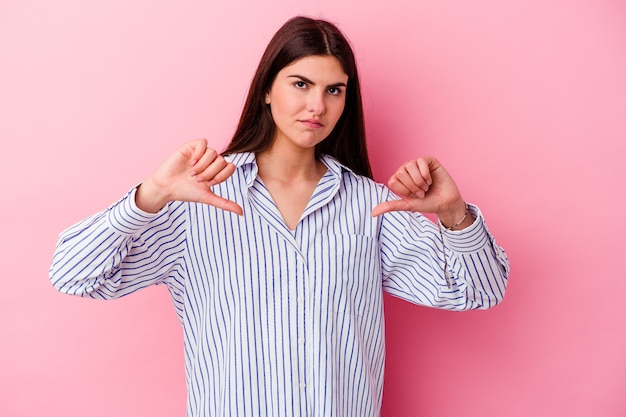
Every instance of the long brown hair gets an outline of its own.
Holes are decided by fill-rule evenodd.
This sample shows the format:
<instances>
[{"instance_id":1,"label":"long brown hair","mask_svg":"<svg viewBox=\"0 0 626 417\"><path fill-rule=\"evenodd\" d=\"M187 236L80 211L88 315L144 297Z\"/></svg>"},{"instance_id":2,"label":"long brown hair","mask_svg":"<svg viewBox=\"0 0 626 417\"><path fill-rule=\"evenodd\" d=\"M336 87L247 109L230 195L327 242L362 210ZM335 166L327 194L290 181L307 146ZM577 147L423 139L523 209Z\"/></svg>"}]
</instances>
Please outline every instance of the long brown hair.
<instances>
[{"instance_id":1,"label":"long brown hair","mask_svg":"<svg viewBox=\"0 0 626 417\"><path fill-rule=\"evenodd\" d=\"M367 152L363 112L357 68L353 52L346 38L336 26L327 21L298 16L289 20L278 30L269 43L262 57L251 84L236 132L223 154L242 152L260 152L269 148L274 138L275 126L269 107L264 102L265 95L270 89L279 71L296 60L311 55L333 56L339 60L344 71L348 76L345 106L342 114L334 129L316 148L316 155L328 154L358 174L373 178Z\"/></svg>"}]
</instances>

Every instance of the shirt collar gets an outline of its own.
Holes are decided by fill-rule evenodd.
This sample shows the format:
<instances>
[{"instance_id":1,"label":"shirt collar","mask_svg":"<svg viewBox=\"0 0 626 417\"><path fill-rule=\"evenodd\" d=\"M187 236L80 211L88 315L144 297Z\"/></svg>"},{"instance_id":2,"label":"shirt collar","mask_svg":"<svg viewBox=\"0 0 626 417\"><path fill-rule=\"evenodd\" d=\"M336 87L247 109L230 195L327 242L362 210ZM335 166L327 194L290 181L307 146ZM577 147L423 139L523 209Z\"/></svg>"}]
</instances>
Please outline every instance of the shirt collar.
<instances>
[{"instance_id":1,"label":"shirt collar","mask_svg":"<svg viewBox=\"0 0 626 417\"><path fill-rule=\"evenodd\" d=\"M335 158L329 155L325 154L321 156L321 161L327 166L328 170L338 177L341 177L344 172L348 172L352 173L353 171L349 168L342 164Z\"/></svg>"},{"instance_id":2,"label":"shirt collar","mask_svg":"<svg viewBox=\"0 0 626 417\"><path fill-rule=\"evenodd\" d=\"M257 167L255 154L252 152L241 152L243 153L238 153L226 155L225 158L227 161L232 162L235 166L237 170L242 172L245 179L246 186L250 187L254 182L258 173L258 167Z\"/></svg>"},{"instance_id":3,"label":"shirt collar","mask_svg":"<svg viewBox=\"0 0 626 417\"><path fill-rule=\"evenodd\" d=\"M226 155L225 158L227 161L231 162L238 168L242 167L249 164L254 164L256 167L256 158L254 152L241 152L243 153L238 153Z\"/></svg>"}]
</instances>

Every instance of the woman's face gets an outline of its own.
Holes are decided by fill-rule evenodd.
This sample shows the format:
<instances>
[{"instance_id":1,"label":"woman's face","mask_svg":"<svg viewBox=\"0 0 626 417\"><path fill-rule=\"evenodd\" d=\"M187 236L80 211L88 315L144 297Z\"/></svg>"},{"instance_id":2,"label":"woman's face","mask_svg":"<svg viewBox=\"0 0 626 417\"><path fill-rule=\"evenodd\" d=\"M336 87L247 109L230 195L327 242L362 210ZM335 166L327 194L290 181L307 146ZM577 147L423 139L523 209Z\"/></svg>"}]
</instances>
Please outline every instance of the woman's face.
<instances>
[{"instance_id":1,"label":"woman's face","mask_svg":"<svg viewBox=\"0 0 626 417\"><path fill-rule=\"evenodd\" d=\"M348 79L338 59L332 56L313 55L298 59L278 72L269 92L265 95L265 102L270 105L272 115L276 128L275 138L272 146L294 146L300 148L313 148L330 134L341 116L345 105L346 90Z\"/></svg>"}]
</instances>

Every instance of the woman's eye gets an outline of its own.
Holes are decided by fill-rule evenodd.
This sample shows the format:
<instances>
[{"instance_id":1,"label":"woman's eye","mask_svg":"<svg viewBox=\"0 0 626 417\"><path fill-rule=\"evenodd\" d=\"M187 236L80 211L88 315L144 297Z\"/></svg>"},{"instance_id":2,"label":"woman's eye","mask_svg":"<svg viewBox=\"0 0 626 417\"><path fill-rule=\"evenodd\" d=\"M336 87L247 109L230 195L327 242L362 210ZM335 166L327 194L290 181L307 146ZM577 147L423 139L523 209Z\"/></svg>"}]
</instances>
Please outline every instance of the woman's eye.
<instances>
[{"instance_id":1,"label":"woman's eye","mask_svg":"<svg viewBox=\"0 0 626 417\"><path fill-rule=\"evenodd\" d=\"M340 89L336 87L331 87L327 90L329 94L333 95L337 95L341 94L341 89Z\"/></svg>"},{"instance_id":2,"label":"woman's eye","mask_svg":"<svg viewBox=\"0 0 626 417\"><path fill-rule=\"evenodd\" d=\"M301 89L306 88L306 83L302 81L298 81L294 83L294 86Z\"/></svg>"}]
</instances>

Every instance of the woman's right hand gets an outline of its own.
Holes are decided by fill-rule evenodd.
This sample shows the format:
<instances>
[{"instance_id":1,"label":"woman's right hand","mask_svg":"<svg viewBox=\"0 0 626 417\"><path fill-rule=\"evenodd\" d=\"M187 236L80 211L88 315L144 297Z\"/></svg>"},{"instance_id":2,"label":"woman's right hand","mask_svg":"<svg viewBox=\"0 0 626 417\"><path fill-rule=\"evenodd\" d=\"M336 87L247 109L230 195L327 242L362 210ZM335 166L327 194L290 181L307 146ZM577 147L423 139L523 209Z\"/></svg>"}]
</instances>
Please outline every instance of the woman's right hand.
<instances>
[{"instance_id":1,"label":"woman's right hand","mask_svg":"<svg viewBox=\"0 0 626 417\"><path fill-rule=\"evenodd\" d=\"M234 173L235 166L228 162L213 149L207 147L207 141L203 139L197 139L182 145L179 149L163 162L159 168L145 181L138 187L135 198L136 205L141 209L147 212L156 213L170 201L184 201L205 203L240 215L244 214L242 208L234 202L215 195L210 187L224 181Z\"/></svg>"}]
</instances>

